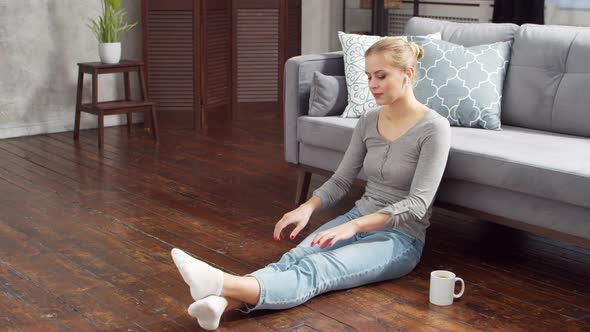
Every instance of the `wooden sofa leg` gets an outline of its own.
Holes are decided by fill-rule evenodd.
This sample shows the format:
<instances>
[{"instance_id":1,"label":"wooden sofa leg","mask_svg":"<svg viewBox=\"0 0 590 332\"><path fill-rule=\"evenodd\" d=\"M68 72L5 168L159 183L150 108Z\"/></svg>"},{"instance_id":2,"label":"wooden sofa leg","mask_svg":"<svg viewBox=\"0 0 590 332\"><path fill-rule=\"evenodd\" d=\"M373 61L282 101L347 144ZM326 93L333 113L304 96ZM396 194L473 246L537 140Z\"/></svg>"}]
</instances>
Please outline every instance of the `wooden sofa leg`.
<instances>
[{"instance_id":1,"label":"wooden sofa leg","mask_svg":"<svg viewBox=\"0 0 590 332\"><path fill-rule=\"evenodd\" d=\"M296 193L295 204L298 206L302 204L306 201L310 183L312 173L301 169L298 172L298 177Z\"/></svg>"}]
</instances>

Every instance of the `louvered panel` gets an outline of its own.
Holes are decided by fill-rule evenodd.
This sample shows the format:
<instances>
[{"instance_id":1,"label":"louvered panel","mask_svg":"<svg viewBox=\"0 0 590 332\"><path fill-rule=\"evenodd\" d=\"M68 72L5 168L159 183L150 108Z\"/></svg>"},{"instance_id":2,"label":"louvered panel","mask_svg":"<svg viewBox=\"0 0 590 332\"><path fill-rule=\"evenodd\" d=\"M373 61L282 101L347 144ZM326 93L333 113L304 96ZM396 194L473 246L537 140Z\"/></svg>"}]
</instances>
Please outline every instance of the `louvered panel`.
<instances>
[{"instance_id":1,"label":"louvered panel","mask_svg":"<svg viewBox=\"0 0 590 332\"><path fill-rule=\"evenodd\" d=\"M149 77L175 77L179 79L180 80L192 81L193 74L184 73L179 71L177 72L178 69L184 69L183 67L179 66L174 67L170 67L168 68L164 66L156 69L153 71L151 71L151 76ZM158 81L154 81L150 84L156 84L157 82ZM173 69L175 68L179 68L177 69Z\"/></svg>"},{"instance_id":2,"label":"louvered panel","mask_svg":"<svg viewBox=\"0 0 590 332\"><path fill-rule=\"evenodd\" d=\"M165 118L165 112L192 112L194 107L194 48L193 15L192 11L168 10L148 10L146 27L147 39L148 84L151 100L158 102L158 110Z\"/></svg>"},{"instance_id":3,"label":"louvered panel","mask_svg":"<svg viewBox=\"0 0 590 332\"><path fill-rule=\"evenodd\" d=\"M230 76L229 70L231 62L230 60L231 40L231 22L228 13L228 9L212 9L207 13L206 36L206 50L205 48L207 62L206 69L206 99L208 107L219 105L228 104L231 95L229 86Z\"/></svg>"},{"instance_id":4,"label":"louvered panel","mask_svg":"<svg viewBox=\"0 0 590 332\"><path fill-rule=\"evenodd\" d=\"M167 100L167 102L173 101L174 104L181 104L185 102L179 99L178 98L187 92L176 92L164 91L162 92L154 95L154 96L158 96L163 100Z\"/></svg>"},{"instance_id":5,"label":"louvered panel","mask_svg":"<svg viewBox=\"0 0 590 332\"><path fill-rule=\"evenodd\" d=\"M279 40L280 24L279 9L237 9L237 102L277 102L279 94Z\"/></svg>"}]
</instances>

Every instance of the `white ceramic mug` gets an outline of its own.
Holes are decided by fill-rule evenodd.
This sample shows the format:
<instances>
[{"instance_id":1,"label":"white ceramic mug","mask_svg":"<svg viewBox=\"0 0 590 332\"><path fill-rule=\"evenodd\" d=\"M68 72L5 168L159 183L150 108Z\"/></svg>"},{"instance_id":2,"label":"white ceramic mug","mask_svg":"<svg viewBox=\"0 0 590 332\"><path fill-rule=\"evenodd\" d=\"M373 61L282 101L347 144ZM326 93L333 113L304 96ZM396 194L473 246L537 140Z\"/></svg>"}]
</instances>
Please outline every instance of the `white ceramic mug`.
<instances>
[{"instance_id":1,"label":"white ceramic mug","mask_svg":"<svg viewBox=\"0 0 590 332\"><path fill-rule=\"evenodd\" d=\"M451 305L455 298L459 298L464 294L465 286L464 281L453 273L449 271L441 270L432 271L430 275L430 302L433 304L442 306ZM461 289L458 294L454 294L455 284L458 280L461 284Z\"/></svg>"}]
</instances>

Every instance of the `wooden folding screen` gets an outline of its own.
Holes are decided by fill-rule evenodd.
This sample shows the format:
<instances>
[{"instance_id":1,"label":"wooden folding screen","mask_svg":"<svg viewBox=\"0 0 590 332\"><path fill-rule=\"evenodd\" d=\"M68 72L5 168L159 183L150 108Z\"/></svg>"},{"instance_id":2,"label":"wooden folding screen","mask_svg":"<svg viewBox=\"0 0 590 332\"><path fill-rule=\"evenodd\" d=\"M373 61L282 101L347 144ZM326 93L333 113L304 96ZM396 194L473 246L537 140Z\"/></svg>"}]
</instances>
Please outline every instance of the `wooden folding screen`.
<instances>
[{"instance_id":1,"label":"wooden folding screen","mask_svg":"<svg viewBox=\"0 0 590 332\"><path fill-rule=\"evenodd\" d=\"M286 59L302 54L301 53L301 0L283 0L287 3L285 16L287 17L286 48Z\"/></svg>"},{"instance_id":2,"label":"wooden folding screen","mask_svg":"<svg viewBox=\"0 0 590 332\"><path fill-rule=\"evenodd\" d=\"M234 86L233 113L235 117L246 116L251 116L252 111L261 112L273 112L278 114L282 108L283 82L283 64L290 57L300 54L301 37L300 33L301 9L301 0L233 0L233 43L234 47L233 76Z\"/></svg>"},{"instance_id":3,"label":"wooden folding screen","mask_svg":"<svg viewBox=\"0 0 590 332\"><path fill-rule=\"evenodd\" d=\"M144 57L148 73L148 91L152 100L157 101L159 108L159 118L163 125L178 128L202 128L215 121L228 121L233 117L248 116L253 111L279 114L282 107L283 69L284 62L290 57L300 54L301 0L142 0L144 35Z\"/></svg>"},{"instance_id":4,"label":"wooden folding screen","mask_svg":"<svg viewBox=\"0 0 590 332\"><path fill-rule=\"evenodd\" d=\"M147 70L148 92L150 99L157 102L159 114L159 120L165 126L172 126L176 128L200 128L200 117L196 115L195 110L200 108L200 61L199 46L200 27L199 23L200 7L196 0L143 0L142 4L143 30L143 52Z\"/></svg>"},{"instance_id":5,"label":"wooden folding screen","mask_svg":"<svg viewBox=\"0 0 590 332\"><path fill-rule=\"evenodd\" d=\"M202 36L203 46L201 51L202 57L201 67L203 72L201 76L202 94L201 116L203 120L203 127L206 127L209 123L228 120L231 119L232 90L231 73L232 58L231 19L231 0L202 0L203 10L203 15L201 16Z\"/></svg>"}]
</instances>

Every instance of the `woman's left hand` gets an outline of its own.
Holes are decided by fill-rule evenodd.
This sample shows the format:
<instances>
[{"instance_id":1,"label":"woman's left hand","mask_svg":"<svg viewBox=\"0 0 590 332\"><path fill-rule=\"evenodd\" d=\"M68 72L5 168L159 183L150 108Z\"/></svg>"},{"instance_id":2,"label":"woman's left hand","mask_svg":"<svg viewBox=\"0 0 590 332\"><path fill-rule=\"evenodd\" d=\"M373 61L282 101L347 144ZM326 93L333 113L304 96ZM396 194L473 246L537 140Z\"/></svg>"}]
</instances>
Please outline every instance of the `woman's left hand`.
<instances>
[{"instance_id":1,"label":"woman's left hand","mask_svg":"<svg viewBox=\"0 0 590 332\"><path fill-rule=\"evenodd\" d=\"M311 246L318 245L323 249L328 246L333 246L337 241L349 239L357 233L359 232L359 226L355 223L351 221L341 225L328 229L317 234L311 242Z\"/></svg>"}]
</instances>

